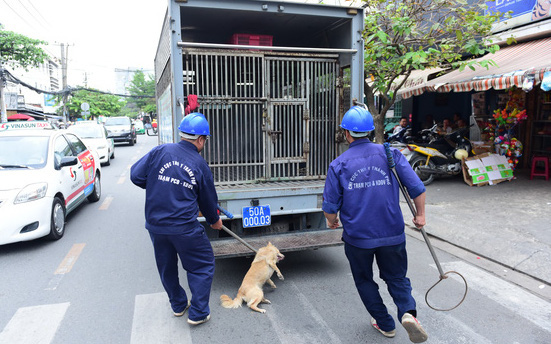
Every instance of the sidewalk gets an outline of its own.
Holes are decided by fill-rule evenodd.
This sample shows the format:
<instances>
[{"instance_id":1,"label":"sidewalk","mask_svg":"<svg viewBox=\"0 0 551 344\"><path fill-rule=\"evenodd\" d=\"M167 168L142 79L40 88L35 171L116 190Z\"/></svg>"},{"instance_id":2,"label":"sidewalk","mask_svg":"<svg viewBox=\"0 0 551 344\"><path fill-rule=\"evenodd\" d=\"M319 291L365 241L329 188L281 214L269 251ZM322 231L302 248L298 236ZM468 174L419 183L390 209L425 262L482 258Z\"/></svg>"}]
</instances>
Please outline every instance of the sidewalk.
<instances>
[{"instance_id":1,"label":"sidewalk","mask_svg":"<svg viewBox=\"0 0 551 344\"><path fill-rule=\"evenodd\" d=\"M482 257L492 260L551 285L551 179L547 181L542 177L529 178L529 170L516 170L515 175L516 179L492 186L474 187L468 186L461 176L438 179L427 187L426 208L426 222L425 231L431 235L466 249ZM406 224L411 224L411 212L403 198L401 204Z\"/></svg>"}]
</instances>

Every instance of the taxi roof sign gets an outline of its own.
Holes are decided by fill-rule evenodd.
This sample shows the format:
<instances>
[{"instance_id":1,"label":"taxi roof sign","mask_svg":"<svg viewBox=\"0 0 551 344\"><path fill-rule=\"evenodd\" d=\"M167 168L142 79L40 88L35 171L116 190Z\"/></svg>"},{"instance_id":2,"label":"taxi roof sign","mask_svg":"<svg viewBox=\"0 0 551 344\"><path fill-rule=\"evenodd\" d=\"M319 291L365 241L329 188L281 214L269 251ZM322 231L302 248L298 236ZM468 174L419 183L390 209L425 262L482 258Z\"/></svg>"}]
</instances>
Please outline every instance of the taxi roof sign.
<instances>
[{"instance_id":1,"label":"taxi roof sign","mask_svg":"<svg viewBox=\"0 0 551 344\"><path fill-rule=\"evenodd\" d=\"M11 130L30 129L55 129L50 122L46 121L16 121L14 122L0 123L0 132Z\"/></svg>"}]
</instances>

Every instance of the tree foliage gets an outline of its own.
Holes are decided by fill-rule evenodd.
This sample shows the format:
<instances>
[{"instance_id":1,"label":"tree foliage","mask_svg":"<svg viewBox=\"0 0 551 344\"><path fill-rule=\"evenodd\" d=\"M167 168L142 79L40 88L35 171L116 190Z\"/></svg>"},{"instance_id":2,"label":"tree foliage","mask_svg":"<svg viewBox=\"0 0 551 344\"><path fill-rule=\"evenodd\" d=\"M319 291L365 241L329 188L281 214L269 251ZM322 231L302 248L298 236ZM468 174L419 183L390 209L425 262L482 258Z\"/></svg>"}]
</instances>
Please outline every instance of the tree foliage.
<instances>
[{"instance_id":1,"label":"tree foliage","mask_svg":"<svg viewBox=\"0 0 551 344\"><path fill-rule=\"evenodd\" d=\"M21 67L27 70L30 67L37 67L45 61L48 57L47 53L39 46L46 45L47 43L43 41L26 37L26 36L9 31L3 30L0 25L0 63L15 67Z\"/></svg>"},{"instance_id":2,"label":"tree foliage","mask_svg":"<svg viewBox=\"0 0 551 344\"><path fill-rule=\"evenodd\" d=\"M155 81L153 75L148 75L146 80L145 74L140 70L135 72L132 80L127 88L131 96L139 96L144 98L134 98L133 102L134 102L141 111L145 113L156 113L156 104L154 96L155 94Z\"/></svg>"},{"instance_id":3,"label":"tree foliage","mask_svg":"<svg viewBox=\"0 0 551 344\"><path fill-rule=\"evenodd\" d=\"M478 63L465 57L479 57L487 53L495 53L500 47L491 43L489 36L492 26L498 19L500 14L484 14L485 4L478 2L471 4L464 0L364 0L366 7L365 28L363 34L365 45L364 57L365 87L368 108L374 117L376 129L376 141L382 142L384 135L384 116L396 99L396 91L402 87L412 71L435 67L460 69L480 67L487 68L495 63L489 59ZM374 103L376 93L380 96L382 106L378 109Z\"/></svg>"},{"instance_id":4,"label":"tree foliage","mask_svg":"<svg viewBox=\"0 0 551 344\"><path fill-rule=\"evenodd\" d=\"M73 92L67 104L67 110L70 116L80 118L81 116L81 104L88 103L90 107L90 114L94 119L101 115L106 116L113 116L118 115L121 109L125 106L126 102L117 96L84 90L79 90L74 92ZM60 95L58 101L62 100ZM61 107L58 111L62 111Z\"/></svg>"}]
</instances>

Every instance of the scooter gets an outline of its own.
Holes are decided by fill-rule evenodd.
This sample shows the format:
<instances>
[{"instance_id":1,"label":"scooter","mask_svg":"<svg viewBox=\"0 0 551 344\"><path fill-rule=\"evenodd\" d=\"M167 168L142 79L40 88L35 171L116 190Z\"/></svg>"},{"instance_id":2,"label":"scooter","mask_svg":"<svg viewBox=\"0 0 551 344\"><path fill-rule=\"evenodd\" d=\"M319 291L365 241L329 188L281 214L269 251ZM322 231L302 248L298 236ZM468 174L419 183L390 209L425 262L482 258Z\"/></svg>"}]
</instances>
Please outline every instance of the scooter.
<instances>
[{"instance_id":1,"label":"scooter","mask_svg":"<svg viewBox=\"0 0 551 344\"><path fill-rule=\"evenodd\" d=\"M462 171L461 163L462 159L467 158L472 150L472 144L465 136L465 129L459 129L445 135L438 135L436 124L430 129L425 129L424 134L430 143L408 143L407 148L412 154L404 154L412 167L422 181L424 185L428 185L433 182L435 178L442 176L451 176L460 174Z\"/></svg>"}]
</instances>

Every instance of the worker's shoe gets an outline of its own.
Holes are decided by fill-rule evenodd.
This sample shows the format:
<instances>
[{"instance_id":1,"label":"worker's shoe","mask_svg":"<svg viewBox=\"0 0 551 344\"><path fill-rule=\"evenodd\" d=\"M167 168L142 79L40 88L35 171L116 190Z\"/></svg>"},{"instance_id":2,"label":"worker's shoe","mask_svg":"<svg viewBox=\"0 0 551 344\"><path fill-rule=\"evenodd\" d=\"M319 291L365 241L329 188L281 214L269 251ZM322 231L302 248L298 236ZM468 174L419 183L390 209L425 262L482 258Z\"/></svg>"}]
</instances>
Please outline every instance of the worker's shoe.
<instances>
[{"instance_id":1,"label":"worker's shoe","mask_svg":"<svg viewBox=\"0 0 551 344\"><path fill-rule=\"evenodd\" d=\"M395 329L394 329L390 331L384 331L378 327L376 320L373 318L371 318L371 323L373 327L386 337L391 338L395 337L396 331Z\"/></svg>"},{"instance_id":2,"label":"worker's shoe","mask_svg":"<svg viewBox=\"0 0 551 344\"><path fill-rule=\"evenodd\" d=\"M183 316L188 309L189 309L191 304L189 300L188 301L187 305L183 311L179 312L173 312L174 316L179 317Z\"/></svg>"},{"instance_id":3,"label":"worker's shoe","mask_svg":"<svg viewBox=\"0 0 551 344\"><path fill-rule=\"evenodd\" d=\"M412 315L406 312L402 317L401 321L402 325L408 333L410 341L414 343L420 343L425 342L428 338L427 334L417 319Z\"/></svg>"},{"instance_id":4,"label":"worker's shoe","mask_svg":"<svg viewBox=\"0 0 551 344\"><path fill-rule=\"evenodd\" d=\"M194 325L199 325L204 323L210 320L210 313L207 317L201 320L197 320L197 321L189 319L187 321L189 324Z\"/></svg>"}]
</instances>

